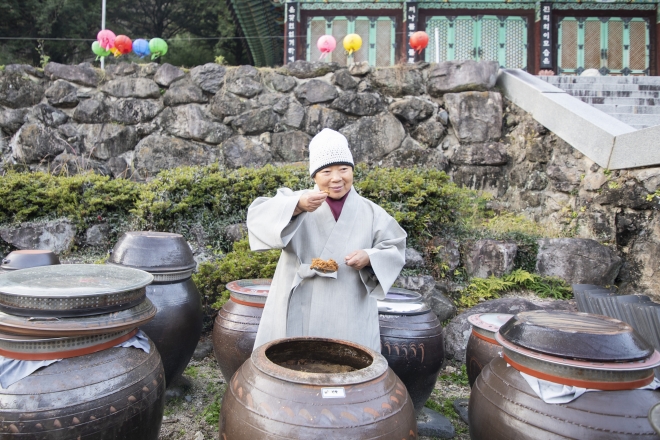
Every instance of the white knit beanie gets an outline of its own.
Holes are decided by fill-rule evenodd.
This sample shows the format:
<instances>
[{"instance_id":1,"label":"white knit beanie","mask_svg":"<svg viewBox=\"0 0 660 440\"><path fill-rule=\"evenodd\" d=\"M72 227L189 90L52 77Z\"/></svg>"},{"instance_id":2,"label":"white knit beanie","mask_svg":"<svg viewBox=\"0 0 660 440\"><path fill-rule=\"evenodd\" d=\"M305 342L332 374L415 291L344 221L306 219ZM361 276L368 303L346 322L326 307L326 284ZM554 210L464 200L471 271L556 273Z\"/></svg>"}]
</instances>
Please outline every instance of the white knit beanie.
<instances>
[{"instance_id":1,"label":"white knit beanie","mask_svg":"<svg viewBox=\"0 0 660 440\"><path fill-rule=\"evenodd\" d=\"M353 158L348 146L348 142L345 136L338 132L329 128L325 128L312 139L309 145L310 163L310 174L312 178L320 170L329 166L343 164L354 167Z\"/></svg>"}]
</instances>

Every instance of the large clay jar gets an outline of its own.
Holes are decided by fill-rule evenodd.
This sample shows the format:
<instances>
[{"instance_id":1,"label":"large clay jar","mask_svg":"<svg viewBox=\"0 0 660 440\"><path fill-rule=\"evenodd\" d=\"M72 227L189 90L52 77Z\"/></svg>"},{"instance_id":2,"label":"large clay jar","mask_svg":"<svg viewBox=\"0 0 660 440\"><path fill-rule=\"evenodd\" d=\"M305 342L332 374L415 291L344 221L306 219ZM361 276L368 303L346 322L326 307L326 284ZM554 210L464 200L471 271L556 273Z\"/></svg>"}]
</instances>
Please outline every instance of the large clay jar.
<instances>
[{"instance_id":1,"label":"large clay jar","mask_svg":"<svg viewBox=\"0 0 660 440\"><path fill-rule=\"evenodd\" d=\"M378 301L381 342L381 353L386 359L390 367L405 385L411 397L414 407L417 412L421 411L433 390L444 359L444 342L442 326L437 317L422 300L420 293L398 288L392 288L386 295L385 299Z\"/></svg>"},{"instance_id":2,"label":"large clay jar","mask_svg":"<svg viewBox=\"0 0 660 440\"><path fill-rule=\"evenodd\" d=\"M184 238L179 234L159 232L127 232L118 241L107 261L108 264L137 268L150 273L155 277L153 283L147 287L146 295L157 308L157 315L151 322L141 328L154 342L162 358L167 385L171 384L185 369L193 354L202 332L203 314L200 294L191 278L196 265L191 250Z\"/></svg>"},{"instance_id":3,"label":"large clay jar","mask_svg":"<svg viewBox=\"0 0 660 440\"><path fill-rule=\"evenodd\" d=\"M31 371L26 361L48 361L62 359L26 375L17 375L0 392L0 438L33 439L157 439L163 414L165 378L160 356L153 343L148 341L149 353L137 348L115 348L118 344L128 341L139 332L136 327L146 323L156 315L155 306L146 298L145 288L153 279L152 275L136 269L96 265L54 265L13 271L0 278L0 354L10 361L11 372Z\"/></svg>"},{"instance_id":4,"label":"large clay jar","mask_svg":"<svg viewBox=\"0 0 660 440\"><path fill-rule=\"evenodd\" d=\"M112 348L86 355L64 359L39 370L0 391L0 438L33 439L76 439L81 438L93 440L110 439L157 440L163 415L165 384L163 368L158 352L151 342L150 353L134 348Z\"/></svg>"},{"instance_id":5,"label":"large clay jar","mask_svg":"<svg viewBox=\"0 0 660 440\"><path fill-rule=\"evenodd\" d=\"M660 392L636 389L650 383L654 379L653 368L660 363L660 354L651 347L628 325L615 319L590 314L543 311L519 313L501 327L496 339L502 346L502 358L496 358L483 369L472 388L469 406L470 436L472 440L540 439L659 439L647 418L650 409L660 401ZM587 392L576 399L564 404L547 404L534 393L520 372L565 386L601 390L597 392Z\"/></svg>"},{"instance_id":6,"label":"large clay jar","mask_svg":"<svg viewBox=\"0 0 660 440\"><path fill-rule=\"evenodd\" d=\"M228 382L238 369L251 355L254 345L258 328L272 280L273 279L253 279L249 280L240 280L228 283L226 287L230 292L230 298L223 306L215 319L212 338L214 354L223 376Z\"/></svg>"},{"instance_id":7,"label":"large clay jar","mask_svg":"<svg viewBox=\"0 0 660 440\"><path fill-rule=\"evenodd\" d=\"M509 320L513 315L509 314L491 313L469 315L468 320L472 326L472 330L468 342L466 349L466 367L469 383L471 387L485 365L495 358L500 356L502 350L500 345L495 339L495 335L501 326Z\"/></svg>"},{"instance_id":8,"label":"large clay jar","mask_svg":"<svg viewBox=\"0 0 660 440\"><path fill-rule=\"evenodd\" d=\"M224 440L293 439L417 439L417 429L413 405L404 385L388 367L387 362L382 355L365 347L345 341L317 338L288 338L270 342L257 348L232 378L223 399L220 422L220 438Z\"/></svg>"},{"instance_id":9,"label":"large clay jar","mask_svg":"<svg viewBox=\"0 0 660 440\"><path fill-rule=\"evenodd\" d=\"M59 258L51 250L17 250L11 252L4 257L0 265L0 273L34 267L60 264Z\"/></svg>"}]
</instances>

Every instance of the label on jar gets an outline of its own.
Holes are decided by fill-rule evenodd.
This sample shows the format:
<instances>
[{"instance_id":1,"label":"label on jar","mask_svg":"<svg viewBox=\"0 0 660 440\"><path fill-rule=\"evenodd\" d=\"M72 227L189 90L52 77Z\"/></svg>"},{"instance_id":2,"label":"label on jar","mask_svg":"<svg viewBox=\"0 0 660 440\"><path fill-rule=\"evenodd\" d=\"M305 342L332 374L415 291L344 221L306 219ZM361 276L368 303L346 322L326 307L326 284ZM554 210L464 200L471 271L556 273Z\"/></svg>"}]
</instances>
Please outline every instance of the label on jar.
<instances>
[{"instance_id":1,"label":"label on jar","mask_svg":"<svg viewBox=\"0 0 660 440\"><path fill-rule=\"evenodd\" d=\"M345 390L343 387L338 387L336 388L323 388L321 389L322 393L322 398L344 398L346 397Z\"/></svg>"}]
</instances>

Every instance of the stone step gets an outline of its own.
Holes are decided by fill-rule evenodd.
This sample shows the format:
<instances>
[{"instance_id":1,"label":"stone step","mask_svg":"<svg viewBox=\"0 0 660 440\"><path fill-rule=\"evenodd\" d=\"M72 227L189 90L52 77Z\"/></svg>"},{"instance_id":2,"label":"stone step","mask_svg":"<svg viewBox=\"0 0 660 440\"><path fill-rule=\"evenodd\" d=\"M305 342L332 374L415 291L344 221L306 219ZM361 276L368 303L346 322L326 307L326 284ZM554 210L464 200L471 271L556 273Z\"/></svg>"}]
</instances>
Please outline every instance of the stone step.
<instances>
[{"instance_id":1,"label":"stone step","mask_svg":"<svg viewBox=\"0 0 660 440\"><path fill-rule=\"evenodd\" d=\"M660 125L660 115L640 114L614 113L610 115L616 118L625 123L630 124L650 126Z\"/></svg>"},{"instance_id":2,"label":"stone step","mask_svg":"<svg viewBox=\"0 0 660 440\"><path fill-rule=\"evenodd\" d=\"M660 85L623 84L614 84L592 83L563 83L555 85L565 91L580 90L591 90L596 91L600 90L623 91L660 91Z\"/></svg>"},{"instance_id":3,"label":"stone step","mask_svg":"<svg viewBox=\"0 0 660 440\"><path fill-rule=\"evenodd\" d=\"M540 76L539 78L553 84L565 84L570 83L585 84L590 83L613 84L631 84L654 85L660 85L660 77L656 76L612 76L590 77L566 76Z\"/></svg>"},{"instance_id":4,"label":"stone step","mask_svg":"<svg viewBox=\"0 0 660 440\"><path fill-rule=\"evenodd\" d=\"M660 98L650 98L646 99L642 98L623 98L601 97L576 97L584 102L592 105L597 104L620 105L647 106L656 106L660 105Z\"/></svg>"},{"instance_id":5,"label":"stone step","mask_svg":"<svg viewBox=\"0 0 660 440\"><path fill-rule=\"evenodd\" d=\"M660 91L634 91L600 90L590 90L575 89L571 90L564 90L573 96L580 97L602 97L625 98L660 98Z\"/></svg>"},{"instance_id":6,"label":"stone step","mask_svg":"<svg viewBox=\"0 0 660 440\"><path fill-rule=\"evenodd\" d=\"M660 115L660 106L638 106L632 105L600 104L592 104L592 106L606 113L610 114L614 113L637 114L655 114Z\"/></svg>"}]
</instances>

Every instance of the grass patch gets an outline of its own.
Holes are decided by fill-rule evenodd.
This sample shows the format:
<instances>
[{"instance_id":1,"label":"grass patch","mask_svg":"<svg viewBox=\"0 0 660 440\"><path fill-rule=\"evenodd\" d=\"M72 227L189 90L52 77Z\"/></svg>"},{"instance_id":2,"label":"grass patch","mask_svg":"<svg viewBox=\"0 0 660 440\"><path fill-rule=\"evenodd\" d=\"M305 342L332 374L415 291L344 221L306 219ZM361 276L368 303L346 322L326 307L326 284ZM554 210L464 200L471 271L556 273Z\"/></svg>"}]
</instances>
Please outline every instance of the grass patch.
<instances>
[{"instance_id":1,"label":"grass patch","mask_svg":"<svg viewBox=\"0 0 660 440\"><path fill-rule=\"evenodd\" d=\"M194 366L189 366L184 370L184 374L194 379L196 379L198 378L200 373L198 368Z\"/></svg>"},{"instance_id":2,"label":"grass patch","mask_svg":"<svg viewBox=\"0 0 660 440\"><path fill-rule=\"evenodd\" d=\"M441 380L446 381L453 383L457 385L465 386L469 386L469 382L466 369L466 365L462 364L456 371L446 374L441 375L440 378Z\"/></svg>"},{"instance_id":3,"label":"grass patch","mask_svg":"<svg viewBox=\"0 0 660 440\"><path fill-rule=\"evenodd\" d=\"M425 403L425 406L441 414L450 419L454 419L458 417L458 415L454 409L453 404L454 398L446 398L438 402L434 400L430 399Z\"/></svg>"},{"instance_id":4,"label":"grass patch","mask_svg":"<svg viewBox=\"0 0 660 440\"><path fill-rule=\"evenodd\" d=\"M228 386L226 385L217 384L212 382L207 385L206 391L211 395L211 402L202 410L201 416L205 422L216 429L218 429L219 418L221 409L221 404L222 398Z\"/></svg>"},{"instance_id":5,"label":"grass patch","mask_svg":"<svg viewBox=\"0 0 660 440\"><path fill-rule=\"evenodd\" d=\"M184 400L183 398L174 398L170 400L169 400L164 409L164 416L169 417L182 410L183 406Z\"/></svg>"}]
</instances>

